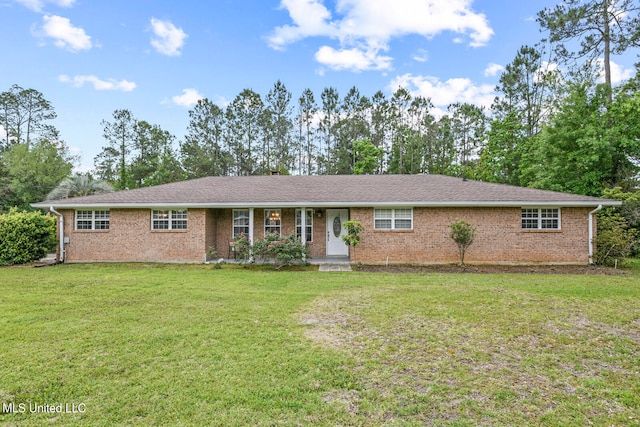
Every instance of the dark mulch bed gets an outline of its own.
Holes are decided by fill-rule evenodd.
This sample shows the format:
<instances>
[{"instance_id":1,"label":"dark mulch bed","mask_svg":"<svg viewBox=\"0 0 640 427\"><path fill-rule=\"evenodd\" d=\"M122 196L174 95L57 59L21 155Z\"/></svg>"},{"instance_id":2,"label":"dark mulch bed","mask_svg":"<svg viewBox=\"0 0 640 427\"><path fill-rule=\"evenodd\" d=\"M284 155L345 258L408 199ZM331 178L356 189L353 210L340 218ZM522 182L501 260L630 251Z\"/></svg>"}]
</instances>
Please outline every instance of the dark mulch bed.
<instances>
[{"instance_id":1,"label":"dark mulch bed","mask_svg":"<svg viewBox=\"0 0 640 427\"><path fill-rule=\"evenodd\" d=\"M624 270L600 266L578 265L467 265L465 268L455 264L441 265L416 266L406 265L392 265L388 266L376 265L362 265L354 266L354 270L366 272L387 273L464 273L487 274L501 274L505 273L524 274L568 274L603 275L616 275L627 274Z\"/></svg>"}]
</instances>

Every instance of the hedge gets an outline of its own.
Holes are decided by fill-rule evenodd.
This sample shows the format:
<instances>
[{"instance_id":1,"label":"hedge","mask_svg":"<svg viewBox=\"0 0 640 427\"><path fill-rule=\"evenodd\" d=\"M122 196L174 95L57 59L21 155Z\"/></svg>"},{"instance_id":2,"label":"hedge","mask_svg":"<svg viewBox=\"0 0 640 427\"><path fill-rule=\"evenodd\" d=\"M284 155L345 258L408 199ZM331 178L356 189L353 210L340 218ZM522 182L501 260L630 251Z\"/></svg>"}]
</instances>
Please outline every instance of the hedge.
<instances>
[{"instance_id":1,"label":"hedge","mask_svg":"<svg viewBox=\"0 0 640 427\"><path fill-rule=\"evenodd\" d=\"M21 212L14 208L7 213L0 215L0 265L6 265L21 264L30 262L44 257L48 251L55 248L56 219L40 212Z\"/></svg>"}]
</instances>

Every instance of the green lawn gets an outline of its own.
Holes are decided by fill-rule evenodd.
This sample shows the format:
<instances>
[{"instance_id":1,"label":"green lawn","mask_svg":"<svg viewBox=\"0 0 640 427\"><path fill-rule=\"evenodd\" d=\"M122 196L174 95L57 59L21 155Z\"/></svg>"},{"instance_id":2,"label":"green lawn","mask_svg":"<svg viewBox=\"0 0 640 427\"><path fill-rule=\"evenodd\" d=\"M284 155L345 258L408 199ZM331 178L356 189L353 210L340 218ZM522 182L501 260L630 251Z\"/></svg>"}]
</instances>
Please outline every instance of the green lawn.
<instances>
[{"instance_id":1,"label":"green lawn","mask_svg":"<svg viewBox=\"0 0 640 427\"><path fill-rule=\"evenodd\" d=\"M467 426L483 425L616 426L640 425L640 273L638 269L621 276L337 273L233 268L214 269L208 266L121 265L66 265L43 268L0 268L0 402L3 408L0 424L23 426L56 425L422 425ZM61 405L71 412L31 412L35 405ZM6 413L12 404L25 413Z\"/></svg>"}]
</instances>

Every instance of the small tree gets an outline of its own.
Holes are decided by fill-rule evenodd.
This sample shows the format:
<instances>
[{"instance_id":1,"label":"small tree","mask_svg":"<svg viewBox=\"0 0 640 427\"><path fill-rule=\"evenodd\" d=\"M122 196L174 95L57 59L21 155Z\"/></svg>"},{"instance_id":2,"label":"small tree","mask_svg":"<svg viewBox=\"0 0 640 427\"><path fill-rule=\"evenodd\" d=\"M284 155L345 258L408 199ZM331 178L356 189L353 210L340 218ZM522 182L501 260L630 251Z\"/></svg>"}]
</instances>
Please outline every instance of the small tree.
<instances>
[{"instance_id":1,"label":"small tree","mask_svg":"<svg viewBox=\"0 0 640 427\"><path fill-rule=\"evenodd\" d=\"M354 262L355 260L355 248L359 243L361 238L360 233L365 230L360 221L346 221L343 225L346 229L348 234L342 235L342 239L346 245L354 247Z\"/></svg>"},{"instance_id":2,"label":"small tree","mask_svg":"<svg viewBox=\"0 0 640 427\"><path fill-rule=\"evenodd\" d=\"M476 227L468 222L461 220L452 222L449 226L450 228L450 236L457 245L461 262L461 266L465 266L464 260L466 251L474 241L476 232Z\"/></svg>"}]
</instances>

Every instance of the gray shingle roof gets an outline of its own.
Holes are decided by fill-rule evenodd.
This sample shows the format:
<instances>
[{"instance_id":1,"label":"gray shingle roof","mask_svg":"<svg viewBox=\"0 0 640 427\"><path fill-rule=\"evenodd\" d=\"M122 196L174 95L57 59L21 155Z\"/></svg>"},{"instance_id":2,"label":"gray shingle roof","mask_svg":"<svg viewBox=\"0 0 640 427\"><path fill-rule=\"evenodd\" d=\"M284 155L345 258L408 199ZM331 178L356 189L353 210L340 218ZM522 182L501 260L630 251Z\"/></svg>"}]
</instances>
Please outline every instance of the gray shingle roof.
<instances>
[{"instance_id":1,"label":"gray shingle roof","mask_svg":"<svg viewBox=\"0 0 640 427\"><path fill-rule=\"evenodd\" d=\"M390 206L578 206L617 205L616 201L578 195L469 180L439 175L333 175L329 176L275 176L209 177L162 185L97 195L37 203L35 207L47 208L52 205L57 208L142 207L315 207Z\"/></svg>"}]
</instances>

